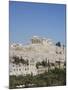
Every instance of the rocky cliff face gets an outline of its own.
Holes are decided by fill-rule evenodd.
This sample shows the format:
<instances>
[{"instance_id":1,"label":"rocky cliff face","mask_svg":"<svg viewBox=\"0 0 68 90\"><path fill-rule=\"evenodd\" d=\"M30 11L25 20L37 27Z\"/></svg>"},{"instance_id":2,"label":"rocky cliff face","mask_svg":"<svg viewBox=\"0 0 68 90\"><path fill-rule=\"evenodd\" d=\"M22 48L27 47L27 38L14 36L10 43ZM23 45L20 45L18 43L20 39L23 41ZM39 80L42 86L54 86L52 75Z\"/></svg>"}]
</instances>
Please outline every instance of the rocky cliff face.
<instances>
[{"instance_id":1,"label":"rocky cliff face","mask_svg":"<svg viewBox=\"0 0 68 90\"><path fill-rule=\"evenodd\" d=\"M34 36L31 40L31 43L26 45L16 44L14 44L10 45L10 75L24 75L33 73L31 74L36 75L42 73L46 71L48 71L48 65L49 63L51 67L49 68L53 68L51 69L55 68L56 63L58 66L56 67L59 67L59 63L61 62L61 67L63 67L65 62L65 46L64 49L62 45L60 46L59 46L54 43L49 39L45 39Z\"/></svg>"},{"instance_id":2,"label":"rocky cliff face","mask_svg":"<svg viewBox=\"0 0 68 90\"><path fill-rule=\"evenodd\" d=\"M28 58L29 59L34 58L37 62L39 59L39 61L44 59L44 61L47 57L50 61L54 62L55 60L59 60L59 57L61 61L65 61L65 52L64 51L66 50L62 48L64 47L60 46L61 47L54 45L56 44L52 43L54 42L49 39L42 39L44 38L41 39L35 36L34 38L33 36L31 43L27 45L26 45L12 44L10 47L10 57L15 56L13 55L17 56L21 57L21 55L24 59Z\"/></svg>"}]
</instances>

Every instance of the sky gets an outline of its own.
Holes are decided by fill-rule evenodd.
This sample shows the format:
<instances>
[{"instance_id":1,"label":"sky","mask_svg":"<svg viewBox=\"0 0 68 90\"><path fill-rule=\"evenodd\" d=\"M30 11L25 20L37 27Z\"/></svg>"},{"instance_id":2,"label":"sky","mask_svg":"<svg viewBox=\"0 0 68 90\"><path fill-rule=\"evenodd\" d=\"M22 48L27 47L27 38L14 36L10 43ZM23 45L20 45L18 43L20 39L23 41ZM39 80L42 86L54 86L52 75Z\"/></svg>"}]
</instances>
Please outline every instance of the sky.
<instances>
[{"instance_id":1,"label":"sky","mask_svg":"<svg viewBox=\"0 0 68 90\"><path fill-rule=\"evenodd\" d=\"M63 4L55 4L39 3L24 2L14 1L10 1L9 4L9 25L10 43L25 43L29 42L29 41L32 37L33 36L38 36L47 38L51 38L52 40L56 42L60 41L60 42L65 44L65 38L66 34L65 25L66 21L65 23L65 16L66 16L65 12L66 6Z\"/></svg>"}]
</instances>

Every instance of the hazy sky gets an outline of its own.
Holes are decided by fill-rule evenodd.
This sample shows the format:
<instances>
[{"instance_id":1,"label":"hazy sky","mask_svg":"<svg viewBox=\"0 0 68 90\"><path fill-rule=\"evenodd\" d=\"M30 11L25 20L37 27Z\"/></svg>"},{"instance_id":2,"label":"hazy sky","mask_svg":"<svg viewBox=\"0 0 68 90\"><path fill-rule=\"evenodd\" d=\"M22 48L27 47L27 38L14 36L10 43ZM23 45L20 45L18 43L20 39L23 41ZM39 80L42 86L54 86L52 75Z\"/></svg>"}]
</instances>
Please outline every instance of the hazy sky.
<instances>
[{"instance_id":1,"label":"hazy sky","mask_svg":"<svg viewBox=\"0 0 68 90\"><path fill-rule=\"evenodd\" d=\"M44 3L46 4L39 3L41 4L37 3L28 3L22 2L10 1L9 4L9 21L10 37L10 42L23 43L28 42L28 41L31 37L35 35L36 36L47 37L53 39L55 41L59 41L63 43L65 43L65 32L66 34L65 29L65 10L66 6L62 4L48 4Z\"/></svg>"}]
</instances>

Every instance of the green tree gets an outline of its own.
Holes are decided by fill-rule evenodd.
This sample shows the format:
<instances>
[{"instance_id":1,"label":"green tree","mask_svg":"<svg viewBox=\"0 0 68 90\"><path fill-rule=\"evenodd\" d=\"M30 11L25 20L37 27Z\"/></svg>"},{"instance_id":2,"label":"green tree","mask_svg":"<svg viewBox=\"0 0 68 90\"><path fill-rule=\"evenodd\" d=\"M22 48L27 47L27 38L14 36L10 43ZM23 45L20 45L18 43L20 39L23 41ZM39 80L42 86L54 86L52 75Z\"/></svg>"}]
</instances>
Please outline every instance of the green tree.
<instances>
[{"instance_id":1,"label":"green tree","mask_svg":"<svg viewBox=\"0 0 68 90\"><path fill-rule=\"evenodd\" d=\"M58 43L57 41L56 46L61 47L61 43L59 41Z\"/></svg>"}]
</instances>

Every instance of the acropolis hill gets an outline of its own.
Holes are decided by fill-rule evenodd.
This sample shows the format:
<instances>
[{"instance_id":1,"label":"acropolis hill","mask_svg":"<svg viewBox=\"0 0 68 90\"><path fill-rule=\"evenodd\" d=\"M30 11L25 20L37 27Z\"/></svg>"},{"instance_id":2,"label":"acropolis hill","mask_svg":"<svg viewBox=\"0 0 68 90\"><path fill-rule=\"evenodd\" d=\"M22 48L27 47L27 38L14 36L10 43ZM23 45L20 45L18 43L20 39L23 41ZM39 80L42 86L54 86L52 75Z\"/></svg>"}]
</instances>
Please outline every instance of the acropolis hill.
<instances>
[{"instance_id":1,"label":"acropolis hill","mask_svg":"<svg viewBox=\"0 0 68 90\"><path fill-rule=\"evenodd\" d=\"M41 38L37 36L33 36L31 39L31 43L26 45L16 44L11 44L10 47L10 75L22 75L31 74L36 75L42 73L46 71L48 71L49 67L48 69L48 64L50 67L50 69L54 69L55 67L59 68L59 62L60 64L60 68L64 68L65 58L65 46L61 44L61 46L59 42L58 43L54 43L51 39L43 38ZM40 63L44 63L43 65Z\"/></svg>"}]
</instances>

